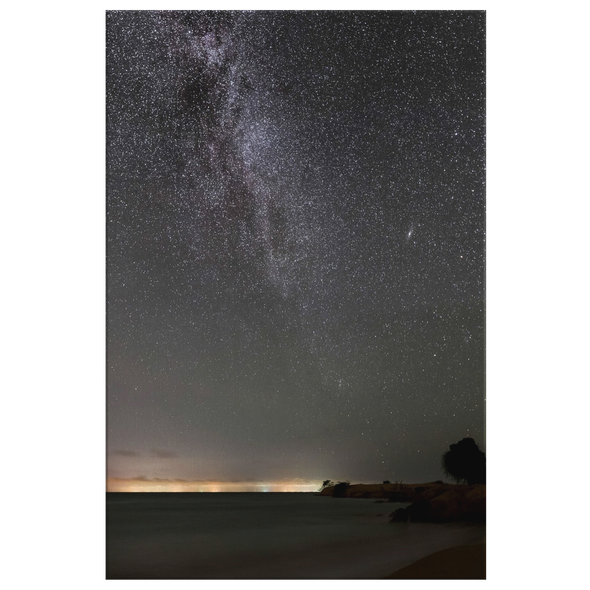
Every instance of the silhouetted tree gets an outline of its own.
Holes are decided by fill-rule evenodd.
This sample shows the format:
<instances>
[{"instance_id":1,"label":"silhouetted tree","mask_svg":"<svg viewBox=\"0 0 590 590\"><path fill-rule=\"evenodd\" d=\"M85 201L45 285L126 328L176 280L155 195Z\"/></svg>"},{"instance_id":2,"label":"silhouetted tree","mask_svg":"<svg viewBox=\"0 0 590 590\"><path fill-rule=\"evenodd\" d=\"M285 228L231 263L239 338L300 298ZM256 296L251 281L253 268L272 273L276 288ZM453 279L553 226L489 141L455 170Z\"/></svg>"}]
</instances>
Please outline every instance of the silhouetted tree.
<instances>
[{"instance_id":1,"label":"silhouetted tree","mask_svg":"<svg viewBox=\"0 0 590 590\"><path fill-rule=\"evenodd\" d=\"M336 483L331 480L328 479L324 481L323 482L320 488L320 490L321 492L324 488L334 486L335 484Z\"/></svg>"},{"instance_id":2,"label":"silhouetted tree","mask_svg":"<svg viewBox=\"0 0 590 590\"><path fill-rule=\"evenodd\" d=\"M450 445L449 450L444 453L442 459L442 464L445 474L459 483L464 482L469 484L486 483L486 460L485 455L479 448L472 438L465 438L458 442Z\"/></svg>"}]
</instances>

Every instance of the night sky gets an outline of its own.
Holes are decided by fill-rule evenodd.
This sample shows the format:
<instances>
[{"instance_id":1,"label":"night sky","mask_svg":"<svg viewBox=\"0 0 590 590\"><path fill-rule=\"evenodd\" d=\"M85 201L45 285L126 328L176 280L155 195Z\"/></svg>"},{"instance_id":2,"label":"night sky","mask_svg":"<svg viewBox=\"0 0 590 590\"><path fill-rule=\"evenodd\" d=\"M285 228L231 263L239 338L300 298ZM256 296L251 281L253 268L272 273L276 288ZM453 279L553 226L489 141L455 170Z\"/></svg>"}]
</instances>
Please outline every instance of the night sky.
<instances>
[{"instance_id":1,"label":"night sky","mask_svg":"<svg viewBox=\"0 0 590 590\"><path fill-rule=\"evenodd\" d=\"M470 435L485 449L485 12L107 12L107 476L115 478L251 481L347 479L354 481L430 481L443 478L440 460L448 445Z\"/></svg>"}]
</instances>

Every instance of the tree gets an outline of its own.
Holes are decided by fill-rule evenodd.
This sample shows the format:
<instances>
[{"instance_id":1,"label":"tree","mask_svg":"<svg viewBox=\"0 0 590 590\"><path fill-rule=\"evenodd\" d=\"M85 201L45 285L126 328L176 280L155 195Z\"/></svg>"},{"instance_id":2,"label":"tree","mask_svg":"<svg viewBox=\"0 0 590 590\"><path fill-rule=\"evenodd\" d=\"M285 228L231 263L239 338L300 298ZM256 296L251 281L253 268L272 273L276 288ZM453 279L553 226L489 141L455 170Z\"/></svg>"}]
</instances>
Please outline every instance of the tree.
<instances>
[{"instance_id":1,"label":"tree","mask_svg":"<svg viewBox=\"0 0 590 590\"><path fill-rule=\"evenodd\" d=\"M465 438L458 442L450 445L449 450L444 453L442 459L442 464L445 474L459 483L465 482L469 485L479 483L486 484L486 460L485 455L479 448L472 438Z\"/></svg>"},{"instance_id":2,"label":"tree","mask_svg":"<svg viewBox=\"0 0 590 590\"><path fill-rule=\"evenodd\" d=\"M322 486L321 484L319 492L328 487L331 487L337 485L332 480L326 479L328 480L323 481Z\"/></svg>"}]
</instances>

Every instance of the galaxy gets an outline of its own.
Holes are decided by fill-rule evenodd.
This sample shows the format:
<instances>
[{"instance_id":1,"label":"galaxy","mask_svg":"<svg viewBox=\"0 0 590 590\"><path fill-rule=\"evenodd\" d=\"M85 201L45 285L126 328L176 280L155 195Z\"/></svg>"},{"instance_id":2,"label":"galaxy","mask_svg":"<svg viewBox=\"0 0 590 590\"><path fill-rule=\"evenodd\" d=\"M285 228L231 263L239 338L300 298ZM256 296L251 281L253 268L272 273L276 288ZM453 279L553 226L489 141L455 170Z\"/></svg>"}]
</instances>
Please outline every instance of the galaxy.
<instances>
[{"instance_id":1,"label":"galaxy","mask_svg":"<svg viewBox=\"0 0 590 590\"><path fill-rule=\"evenodd\" d=\"M450 444L469 436L485 451L485 11L108 11L106 15L107 369L107 477L114 481L174 482L183 489L198 489L198 483L283 482L286 487L337 478L359 481L430 481L443 478L440 457Z\"/></svg>"}]
</instances>

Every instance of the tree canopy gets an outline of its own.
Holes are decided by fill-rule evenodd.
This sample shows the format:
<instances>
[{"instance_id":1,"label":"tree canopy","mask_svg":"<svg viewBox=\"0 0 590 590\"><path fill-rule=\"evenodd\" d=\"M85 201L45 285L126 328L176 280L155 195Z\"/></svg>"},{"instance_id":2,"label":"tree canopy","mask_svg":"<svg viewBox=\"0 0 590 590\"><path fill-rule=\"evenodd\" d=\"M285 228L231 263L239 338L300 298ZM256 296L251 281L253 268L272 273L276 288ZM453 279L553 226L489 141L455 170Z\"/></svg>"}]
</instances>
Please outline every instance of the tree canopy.
<instances>
[{"instance_id":1,"label":"tree canopy","mask_svg":"<svg viewBox=\"0 0 590 590\"><path fill-rule=\"evenodd\" d=\"M449 450L444 453L442 459L442 464L445 474L459 483L464 482L468 484L486 484L486 457L472 438L465 438L458 442L450 445Z\"/></svg>"}]
</instances>

